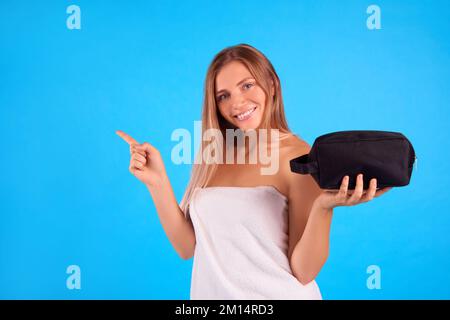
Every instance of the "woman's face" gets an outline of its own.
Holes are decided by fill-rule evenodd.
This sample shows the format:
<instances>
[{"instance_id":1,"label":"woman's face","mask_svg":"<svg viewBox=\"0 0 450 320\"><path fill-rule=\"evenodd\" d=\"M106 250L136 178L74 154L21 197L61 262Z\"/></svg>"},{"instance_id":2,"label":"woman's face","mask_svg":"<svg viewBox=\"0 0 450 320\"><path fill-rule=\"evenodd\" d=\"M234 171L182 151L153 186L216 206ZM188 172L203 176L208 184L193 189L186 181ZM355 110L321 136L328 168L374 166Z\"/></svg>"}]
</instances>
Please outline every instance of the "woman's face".
<instances>
[{"instance_id":1,"label":"woman's face","mask_svg":"<svg viewBox=\"0 0 450 320\"><path fill-rule=\"evenodd\" d=\"M251 129L255 129L260 125L265 106L266 96L263 90L256 82L246 67L241 63L237 61L233 61L223 66L217 75L215 81L216 92L215 93L216 101L221 115L230 123L244 131Z\"/></svg>"}]
</instances>

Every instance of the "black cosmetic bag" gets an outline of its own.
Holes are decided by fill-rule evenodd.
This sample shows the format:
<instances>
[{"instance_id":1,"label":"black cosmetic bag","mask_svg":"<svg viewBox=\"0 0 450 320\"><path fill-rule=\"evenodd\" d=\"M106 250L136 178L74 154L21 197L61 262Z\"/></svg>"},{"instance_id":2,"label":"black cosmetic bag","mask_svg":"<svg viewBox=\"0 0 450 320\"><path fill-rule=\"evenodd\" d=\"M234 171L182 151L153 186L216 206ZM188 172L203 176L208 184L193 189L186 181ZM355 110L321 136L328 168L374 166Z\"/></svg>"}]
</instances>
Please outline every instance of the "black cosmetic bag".
<instances>
[{"instance_id":1,"label":"black cosmetic bag","mask_svg":"<svg viewBox=\"0 0 450 320\"><path fill-rule=\"evenodd\" d=\"M417 159L413 146L410 142L402 133L395 132L368 130L353 130L328 133L317 138L311 148L310 153L290 160L290 171L301 174L311 174L321 189L339 189L345 175L349 175L349 184L348 189L354 189L356 185L356 178L359 173L363 173L364 189L368 189L371 178L377 178L377 188L405 186L409 184L414 164Z\"/></svg>"}]
</instances>

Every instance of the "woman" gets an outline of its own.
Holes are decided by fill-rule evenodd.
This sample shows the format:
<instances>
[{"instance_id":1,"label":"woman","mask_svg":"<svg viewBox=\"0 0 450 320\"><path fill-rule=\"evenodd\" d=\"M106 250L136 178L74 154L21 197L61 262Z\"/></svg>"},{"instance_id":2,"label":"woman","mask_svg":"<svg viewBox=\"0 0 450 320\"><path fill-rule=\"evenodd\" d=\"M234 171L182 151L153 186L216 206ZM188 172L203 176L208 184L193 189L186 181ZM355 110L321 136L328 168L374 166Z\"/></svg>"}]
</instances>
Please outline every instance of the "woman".
<instances>
[{"instance_id":1,"label":"woman","mask_svg":"<svg viewBox=\"0 0 450 320\"><path fill-rule=\"evenodd\" d=\"M224 49L215 56L207 72L202 118L202 133L215 128L225 138L226 130L235 129L245 133L265 130L276 133L275 137L270 133L270 140L258 140L255 146L269 149L278 156L279 166L274 174L261 174L262 163L216 163L211 160L212 154L204 151L212 145L225 154L233 150L234 159L239 150L248 156L255 149L233 143L219 144L220 139L202 140L202 148L198 153L189 184L180 205L178 205L166 173L161 156L157 149L147 142L140 144L122 131L116 131L130 146L131 157L129 170L148 187L154 202L163 227L174 248L183 259L194 258L191 286L191 299L323 299L315 279L327 259L329 247L329 234L333 210L337 206L349 206L369 201L386 192L391 188L377 190L376 179L372 179L368 190L363 190L362 175L358 175L354 192L348 190L349 176L344 177L339 190L321 190L311 176L292 173L288 161L309 152L311 146L290 131L285 118L280 81L271 63L260 51L244 43Z\"/></svg>"}]
</instances>

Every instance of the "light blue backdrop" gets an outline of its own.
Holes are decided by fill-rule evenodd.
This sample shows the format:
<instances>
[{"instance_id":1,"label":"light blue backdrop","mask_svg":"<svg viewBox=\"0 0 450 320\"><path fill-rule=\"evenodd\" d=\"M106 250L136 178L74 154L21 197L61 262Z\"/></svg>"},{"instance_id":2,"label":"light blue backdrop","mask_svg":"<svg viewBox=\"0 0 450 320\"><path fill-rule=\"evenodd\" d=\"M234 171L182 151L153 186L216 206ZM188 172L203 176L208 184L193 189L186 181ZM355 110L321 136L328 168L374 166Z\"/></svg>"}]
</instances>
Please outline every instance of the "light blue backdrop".
<instances>
[{"instance_id":1,"label":"light blue backdrop","mask_svg":"<svg viewBox=\"0 0 450 320\"><path fill-rule=\"evenodd\" d=\"M178 128L193 130L194 121L200 119L204 77L214 55L224 47L240 43L248 43L263 51L272 62L281 79L287 117L290 128L311 144L318 135L333 131L355 129L389 130L403 132L415 146L419 161L409 186L395 189L369 203L351 207L336 207L332 224L330 257L317 279L324 299L413 299L450 298L449 146L449 93L450 1L257 1L213 1L2 1L0 5L0 138L2 149L0 163L0 298L17 299L189 299L192 260L185 261L179 258L164 233L148 190L128 172L129 152L127 145L113 132L118 129L126 131L142 142L149 141L161 151L177 198L181 200L191 166L171 164L170 152L175 144L170 138L172 131ZM71 30L66 27L67 7L73 3L81 8L81 30ZM66 288L66 267L77 264L81 269L81 290ZM366 8L373 3L381 8L381 30L368 30ZM377 264L381 269L381 290L368 290L366 267Z\"/></svg>"}]
</instances>

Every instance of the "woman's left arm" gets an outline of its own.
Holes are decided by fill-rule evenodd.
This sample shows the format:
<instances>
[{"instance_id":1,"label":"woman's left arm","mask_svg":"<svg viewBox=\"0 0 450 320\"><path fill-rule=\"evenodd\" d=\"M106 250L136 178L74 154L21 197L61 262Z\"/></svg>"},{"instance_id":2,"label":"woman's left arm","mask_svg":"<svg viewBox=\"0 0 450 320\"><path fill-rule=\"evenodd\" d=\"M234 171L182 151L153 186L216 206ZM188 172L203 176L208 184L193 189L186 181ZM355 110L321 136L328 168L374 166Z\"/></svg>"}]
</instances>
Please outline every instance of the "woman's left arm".
<instances>
[{"instance_id":1,"label":"woman's left arm","mask_svg":"<svg viewBox=\"0 0 450 320\"><path fill-rule=\"evenodd\" d=\"M302 284L306 284L314 279L321 269L328 257L328 250L329 234L331 223L333 210L325 210L317 206L316 200L322 192L318 186L310 175L302 175L295 173L288 173L289 177L288 205L289 211L289 243L288 256L291 268L294 275Z\"/></svg>"},{"instance_id":2,"label":"woman's left arm","mask_svg":"<svg viewBox=\"0 0 450 320\"><path fill-rule=\"evenodd\" d=\"M363 191L363 179L362 174L357 176L357 182L354 191L349 192L348 187L348 176L344 177L339 190L323 190L319 188L311 176L295 177L290 185L289 194L289 260L293 274L302 284L306 284L314 280L327 260L329 251L329 239L333 210L336 206L351 206L369 201L392 189L386 188L376 191L376 179L372 179L368 190Z\"/></svg>"},{"instance_id":3,"label":"woman's left arm","mask_svg":"<svg viewBox=\"0 0 450 320\"><path fill-rule=\"evenodd\" d=\"M306 284L314 280L328 258L329 250L329 237L332 219L333 209L323 209L314 204L313 205L308 215L308 219L301 238L295 244L291 246L290 261L291 269L294 275L302 284Z\"/></svg>"}]
</instances>

